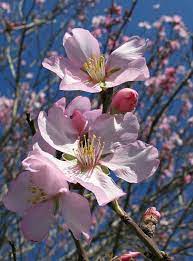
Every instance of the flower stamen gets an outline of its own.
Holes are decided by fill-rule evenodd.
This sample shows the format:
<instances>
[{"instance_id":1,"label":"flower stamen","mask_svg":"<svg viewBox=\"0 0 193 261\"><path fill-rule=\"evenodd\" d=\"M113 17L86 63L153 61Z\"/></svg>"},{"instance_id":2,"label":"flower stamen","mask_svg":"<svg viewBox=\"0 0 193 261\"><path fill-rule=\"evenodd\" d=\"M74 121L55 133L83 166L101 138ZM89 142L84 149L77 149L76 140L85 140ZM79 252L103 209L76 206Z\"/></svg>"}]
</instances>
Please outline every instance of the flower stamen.
<instances>
[{"instance_id":1,"label":"flower stamen","mask_svg":"<svg viewBox=\"0 0 193 261\"><path fill-rule=\"evenodd\" d=\"M48 197L48 195L43 191L44 190L38 187L33 184L30 186L29 186L28 190L29 188L29 190L32 194L30 198L29 200L28 198L28 202L34 205L35 204L39 203L46 200Z\"/></svg>"},{"instance_id":2,"label":"flower stamen","mask_svg":"<svg viewBox=\"0 0 193 261\"><path fill-rule=\"evenodd\" d=\"M85 62L83 66L83 70L85 70L93 81L96 82L103 82L105 79L105 57L102 55L98 56L100 57L94 57L94 56L88 59L87 62Z\"/></svg>"},{"instance_id":3,"label":"flower stamen","mask_svg":"<svg viewBox=\"0 0 193 261\"><path fill-rule=\"evenodd\" d=\"M87 137L87 135L84 135L82 140L80 140L77 151L76 152L76 157L82 169L91 169L95 167L99 161L101 157L103 151L104 145L105 144L101 142L101 138L94 135L90 138Z\"/></svg>"}]
</instances>

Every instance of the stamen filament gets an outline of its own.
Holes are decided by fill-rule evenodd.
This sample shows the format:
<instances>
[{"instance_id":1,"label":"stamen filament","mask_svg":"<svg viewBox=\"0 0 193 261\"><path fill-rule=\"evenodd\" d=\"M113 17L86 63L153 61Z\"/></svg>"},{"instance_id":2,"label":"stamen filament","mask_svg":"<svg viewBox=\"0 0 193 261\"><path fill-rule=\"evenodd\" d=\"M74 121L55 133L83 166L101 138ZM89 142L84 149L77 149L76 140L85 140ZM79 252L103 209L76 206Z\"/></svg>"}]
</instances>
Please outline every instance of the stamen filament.
<instances>
[{"instance_id":1,"label":"stamen filament","mask_svg":"<svg viewBox=\"0 0 193 261\"><path fill-rule=\"evenodd\" d=\"M98 82L103 82L105 79L105 59L103 55L99 56L101 57L93 57L88 59L88 61L84 63L83 68L88 74L93 81Z\"/></svg>"},{"instance_id":2,"label":"stamen filament","mask_svg":"<svg viewBox=\"0 0 193 261\"><path fill-rule=\"evenodd\" d=\"M101 143L101 139L100 137L98 138L94 135L93 134L92 138L89 138L85 135L84 135L82 140L80 140L77 151L75 152L76 156L77 159L82 169L91 169L97 165L101 157L104 146L104 143Z\"/></svg>"}]
</instances>

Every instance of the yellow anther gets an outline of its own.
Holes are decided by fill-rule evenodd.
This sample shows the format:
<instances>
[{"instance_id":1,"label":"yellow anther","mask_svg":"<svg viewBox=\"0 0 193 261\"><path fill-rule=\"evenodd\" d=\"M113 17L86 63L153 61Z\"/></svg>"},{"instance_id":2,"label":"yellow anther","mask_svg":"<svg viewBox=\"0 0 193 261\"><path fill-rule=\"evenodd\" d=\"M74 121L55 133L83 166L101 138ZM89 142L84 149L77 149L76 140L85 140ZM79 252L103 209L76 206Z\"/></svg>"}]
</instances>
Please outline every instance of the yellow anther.
<instances>
[{"instance_id":1,"label":"yellow anther","mask_svg":"<svg viewBox=\"0 0 193 261\"><path fill-rule=\"evenodd\" d=\"M28 188L29 190L33 195L31 195L31 198L27 200L28 202L32 204L36 204L41 202L47 199L47 195L44 191L43 189L33 185L32 181L31 180L32 185L33 186L31 186Z\"/></svg>"},{"instance_id":2,"label":"yellow anther","mask_svg":"<svg viewBox=\"0 0 193 261\"><path fill-rule=\"evenodd\" d=\"M83 70L85 70L93 81L97 82L104 81L105 77L105 60L104 56L100 55L102 56L98 57L94 56L88 59L83 65Z\"/></svg>"},{"instance_id":3,"label":"yellow anther","mask_svg":"<svg viewBox=\"0 0 193 261\"><path fill-rule=\"evenodd\" d=\"M88 138L88 135L83 135L83 140L80 140L79 144L78 149L76 152L76 157L80 164L82 168L90 168L95 166L98 162L100 160L103 148L103 142L101 145L101 137L96 137L96 135L91 136L93 137Z\"/></svg>"},{"instance_id":4,"label":"yellow anther","mask_svg":"<svg viewBox=\"0 0 193 261\"><path fill-rule=\"evenodd\" d=\"M41 197L41 201L45 201L47 198L45 195Z\"/></svg>"}]
</instances>

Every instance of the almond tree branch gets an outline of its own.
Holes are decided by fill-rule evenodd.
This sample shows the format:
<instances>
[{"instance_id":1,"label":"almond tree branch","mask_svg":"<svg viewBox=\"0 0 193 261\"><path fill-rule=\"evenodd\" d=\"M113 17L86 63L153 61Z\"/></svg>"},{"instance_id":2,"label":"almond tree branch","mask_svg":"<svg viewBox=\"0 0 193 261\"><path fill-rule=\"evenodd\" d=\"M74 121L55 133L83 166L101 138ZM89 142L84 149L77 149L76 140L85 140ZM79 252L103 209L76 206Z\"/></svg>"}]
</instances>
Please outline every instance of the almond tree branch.
<instances>
[{"instance_id":1,"label":"almond tree branch","mask_svg":"<svg viewBox=\"0 0 193 261\"><path fill-rule=\"evenodd\" d=\"M154 260L168 260L168 257L162 252L159 249L153 240L145 234L137 224L119 205L117 201L113 201L109 206L112 208L125 224L129 226L135 233L138 237L145 245L153 255L156 259Z\"/></svg>"},{"instance_id":2,"label":"almond tree branch","mask_svg":"<svg viewBox=\"0 0 193 261\"><path fill-rule=\"evenodd\" d=\"M118 226L115 238L115 241L114 246L112 251L113 253L113 255L115 255L117 250L119 246L120 237L122 230L123 226L123 222L120 222L120 224ZM126 210L129 204L129 200L131 192L131 184L128 184L127 196L125 200L124 206L123 207L124 211Z\"/></svg>"}]
</instances>

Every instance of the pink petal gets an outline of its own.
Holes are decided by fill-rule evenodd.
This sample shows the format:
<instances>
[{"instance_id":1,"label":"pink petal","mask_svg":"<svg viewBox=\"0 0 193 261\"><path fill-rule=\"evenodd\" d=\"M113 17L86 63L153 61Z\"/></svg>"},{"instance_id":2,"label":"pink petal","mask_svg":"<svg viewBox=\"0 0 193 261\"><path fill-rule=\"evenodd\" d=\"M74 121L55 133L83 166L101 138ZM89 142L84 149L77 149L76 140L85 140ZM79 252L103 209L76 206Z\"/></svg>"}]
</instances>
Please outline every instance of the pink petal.
<instances>
[{"instance_id":1,"label":"pink petal","mask_svg":"<svg viewBox=\"0 0 193 261\"><path fill-rule=\"evenodd\" d=\"M64 70L64 75L62 79L63 79L63 85L79 84L77 83L81 82L85 82L89 80L88 75L83 71L79 69L80 68L73 65L71 61L66 59L67 60L66 63Z\"/></svg>"},{"instance_id":2,"label":"pink petal","mask_svg":"<svg viewBox=\"0 0 193 261\"><path fill-rule=\"evenodd\" d=\"M81 172L81 171L74 172L74 179L80 184L87 189L93 192L96 198L99 205L101 206L105 205L114 200L119 198L120 197L125 195L125 194L113 181L108 175L104 174L99 166L98 166L90 173Z\"/></svg>"},{"instance_id":3,"label":"pink petal","mask_svg":"<svg viewBox=\"0 0 193 261\"><path fill-rule=\"evenodd\" d=\"M64 113L65 115L66 109L66 99L67 98L63 97L60 99L56 102L55 102L53 106L56 107L60 107Z\"/></svg>"},{"instance_id":4,"label":"pink petal","mask_svg":"<svg viewBox=\"0 0 193 261\"><path fill-rule=\"evenodd\" d=\"M29 149L30 150L31 150L34 144L37 143L38 143L42 150L44 150L46 152L50 153L51 155L55 155L56 150L47 143L42 137L39 131L36 131L35 135L32 138L32 144Z\"/></svg>"},{"instance_id":5,"label":"pink petal","mask_svg":"<svg viewBox=\"0 0 193 261\"><path fill-rule=\"evenodd\" d=\"M30 152L27 158L23 160L23 166L28 170L32 172L31 179L33 184L43 189L45 193L46 193L50 196L57 194L63 187L66 190L68 190L68 185L66 181L67 179L63 173L58 166L62 161L58 160L48 153L45 152L41 150L37 143L33 146L33 151Z\"/></svg>"},{"instance_id":6,"label":"pink petal","mask_svg":"<svg viewBox=\"0 0 193 261\"><path fill-rule=\"evenodd\" d=\"M41 135L48 144L57 150L67 153L71 154L73 151L72 146L76 141L79 135L78 131L74 127L72 122L71 119L65 116L62 109L60 108L53 108L50 112L49 110L48 117L45 112L40 112L38 119L38 125Z\"/></svg>"},{"instance_id":7,"label":"pink petal","mask_svg":"<svg viewBox=\"0 0 193 261\"><path fill-rule=\"evenodd\" d=\"M80 136L81 136L85 129L87 125L87 121L86 120L82 113L77 110L76 112L75 110L72 116L72 122L75 129L77 129L78 132Z\"/></svg>"},{"instance_id":8,"label":"pink petal","mask_svg":"<svg viewBox=\"0 0 193 261\"><path fill-rule=\"evenodd\" d=\"M79 45L72 35L68 33L65 33L63 40L63 45L65 49L65 51L69 60L79 68L81 68L83 65L85 60L85 56L84 55L80 49Z\"/></svg>"},{"instance_id":9,"label":"pink petal","mask_svg":"<svg viewBox=\"0 0 193 261\"><path fill-rule=\"evenodd\" d=\"M96 93L101 91L102 90L98 83L96 84L92 83L94 82L89 82L88 79L82 79L75 81L71 81L71 82L66 78L64 78L61 83L60 86L60 90L69 91L75 91L80 90L78 91L83 91L91 93Z\"/></svg>"},{"instance_id":10,"label":"pink petal","mask_svg":"<svg viewBox=\"0 0 193 261\"><path fill-rule=\"evenodd\" d=\"M87 111L83 113L83 116L87 119L88 123L88 125L89 125L93 124L98 117L102 114L102 110L100 109L94 109L96 110Z\"/></svg>"},{"instance_id":11,"label":"pink petal","mask_svg":"<svg viewBox=\"0 0 193 261\"><path fill-rule=\"evenodd\" d=\"M53 205L52 201L48 201L46 202L40 203L30 208L24 216L21 222L21 228L25 238L32 241L39 242L46 238L48 234L50 226L54 220L53 209Z\"/></svg>"},{"instance_id":12,"label":"pink petal","mask_svg":"<svg viewBox=\"0 0 193 261\"><path fill-rule=\"evenodd\" d=\"M117 67L121 69L109 75L106 80L107 88L108 88L119 85L125 82L132 81L142 81L148 78L149 78L149 71L146 65L146 63L145 58L141 58L137 59L128 63L127 63L126 59L125 61L122 61L122 65L120 65Z\"/></svg>"},{"instance_id":13,"label":"pink petal","mask_svg":"<svg viewBox=\"0 0 193 261\"><path fill-rule=\"evenodd\" d=\"M87 60L93 56L99 56L100 54L100 50L98 41L92 35L89 31L81 28L74 28L72 31L72 37L69 33L65 34L63 41L63 44L67 55L70 60L81 68L86 60Z\"/></svg>"},{"instance_id":14,"label":"pink petal","mask_svg":"<svg viewBox=\"0 0 193 261\"><path fill-rule=\"evenodd\" d=\"M89 98L81 96L77 96L77 97L73 99L69 105L65 108L66 103L66 99L64 98L62 98L54 104L48 112L48 115L55 114L55 112L59 109L57 108L62 109L63 113L69 118L71 119L72 123L72 125L77 131L78 136L82 133L85 128L87 123L85 118L82 113L86 111L91 109L91 106Z\"/></svg>"},{"instance_id":15,"label":"pink petal","mask_svg":"<svg viewBox=\"0 0 193 261\"><path fill-rule=\"evenodd\" d=\"M77 85L88 81L88 75L81 70L80 69L80 68L74 65L71 61L66 58L62 57L55 56L48 58L44 59L43 63L42 63L44 67L56 73L62 80L60 87L61 90L66 90L65 87L68 90L72 89L73 84L74 85L76 86Z\"/></svg>"},{"instance_id":16,"label":"pink petal","mask_svg":"<svg viewBox=\"0 0 193 261\"><path fill-rule=\"evenodd\" d=\"M43 67L55 73L62 79L63 79L64 75L65 62L65 58L64 58L60 56L52 56L48 58L45 58L42 63Z\"/></svg>"},{"instance_id":17,"label":"pink petal","mask_svg":"<svg viewBox=\"0 0 193 261\"><path fill-rule=\"evenodd\" d=\"M124 115L113 115L103 114L97 118L92 127L90 133L91 137L94 133L97 137L101 137L101 142L104 142L104 145L103 154L108 153L116 147L120 145L121 144L126 144L132 142L136 140L138 135L139 125L136 117L133 113L129 112Z\"/></svg>"},{"instance_id":18,"label":"pink petal","mask_svg":"<svg viewBox=\"0 0 193 261\"><path fill-rule=\"evenodd\" d=\"M87 238L88 239L90 238L90 234L89 232L91 224L91 215L88 201L85 198L78 194L73 192L67 192L69 193L65 193L61 196L62 214L64 218L65 222L74 235L76 239L80 239L81 233L83 233Z\"/></svg>"},{"instance_id":19,"label":"pink petal","mask_svg":"<svg viewBox=\"0 0 193 261\"><path fill-rule=\"evenodd\" d=\"M126 146L121 146L117 148L111 155L109 155L102 160L101 163L106 166L113 171L114 171L117 176L131 183L137 183L142 181L154 174L159 165L158 152L156 148L150 145L146 144L141 141L137 140L137 141Z\"/></svg>"},{"instance_id":20,"label":"pink petal","mask_svg":"<svg viewBox=\"0 0 193 261\"><path fill-rule=\"evenodd\" d=\"M22 172L16 179L11 182L9 188L8 192L3 199L3 202L6 208L17 213L22 216L27 209L30 208L31 204L27 201L31 198L31 194L32 195L29 189L30 181L30 174L27 170L26 172Z\"/></svg>"},{"instance_id":21,"label":"pink petal","mask_svg":"<svg viewBox=\"0 0 193 261\"><path fill-rule=\"evenodd\" d=\"M88 97L78 96L72 100L69 104L66 109L66 113L68 117L72 116L74 111L77 110L83 113L83 112L90 111L91 109L91 105L90 101Z\"/></svg>"},{"instance_id":22,"label":"pink petal","mask_svg":"<svg viewBox=\"0 0 193 261\"><path fill-rule=\"evenodd\" d=\"M112 67L116 66L118 61L121 59L126 60L129 62L133 60L138 59L142 57L147 47L147 41L137 36L134 36L130 38L128 42L125 43L111 53L108 59L107 64L108 67Z\"/></svg>"}]
</instances>

